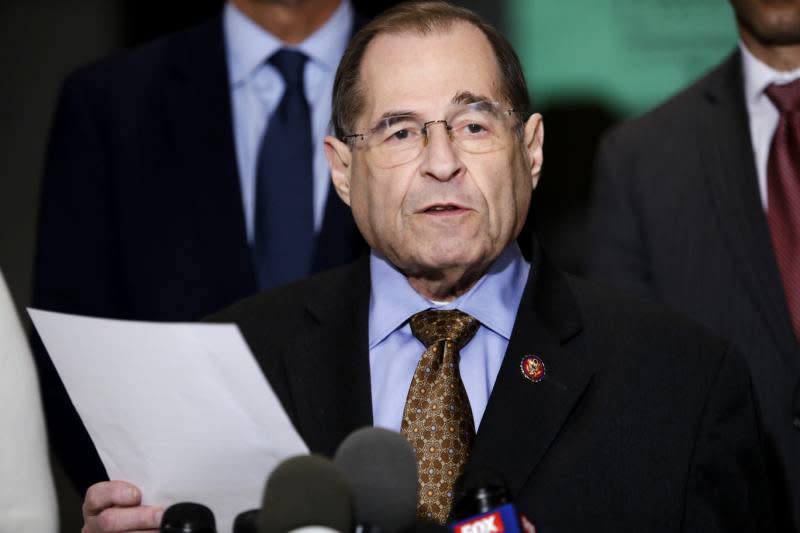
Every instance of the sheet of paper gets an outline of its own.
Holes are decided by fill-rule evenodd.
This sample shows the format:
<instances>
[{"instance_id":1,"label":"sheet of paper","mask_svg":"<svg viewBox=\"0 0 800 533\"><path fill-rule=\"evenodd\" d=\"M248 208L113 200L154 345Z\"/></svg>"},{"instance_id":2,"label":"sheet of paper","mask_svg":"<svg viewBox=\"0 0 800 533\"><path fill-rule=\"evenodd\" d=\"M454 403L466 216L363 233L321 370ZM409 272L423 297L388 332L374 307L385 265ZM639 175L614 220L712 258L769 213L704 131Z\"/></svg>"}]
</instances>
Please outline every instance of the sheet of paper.
<instances>
[{"instance_id":1,"label":"sheet of paper","mask_svg":"<svg viewBox=\"0 0 800 533\"><path fill-rule=\"evenodd\" d=\"M237 327L232 324L168 324L100 319L29 309L32 319L96 447L111 479L125 479L141 487L145 503L166 506L182 501L202 503L214 512L219 533L230 531L237 513L259 507L265 479L274 467L286 457L309 452L265 378Z\"/></svg>"}]
</instances>

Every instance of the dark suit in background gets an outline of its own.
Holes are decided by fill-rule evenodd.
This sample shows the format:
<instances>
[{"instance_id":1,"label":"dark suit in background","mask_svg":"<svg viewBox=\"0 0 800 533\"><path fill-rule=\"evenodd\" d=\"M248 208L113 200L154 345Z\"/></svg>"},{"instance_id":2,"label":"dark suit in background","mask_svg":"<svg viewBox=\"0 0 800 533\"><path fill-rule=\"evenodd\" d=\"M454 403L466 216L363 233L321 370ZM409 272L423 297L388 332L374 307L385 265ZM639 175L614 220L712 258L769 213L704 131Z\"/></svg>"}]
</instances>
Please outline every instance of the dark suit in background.
<instances>
[{"instance_id":1,"label":"dark suit in background","mask_svg":"<svg viewBox=\"0 0 800 533\"><path fill-rule=\"evenodd\" d=\"M132 52L80 70L66 79L55 118L44 177L35 269L33 306L45 309L113 318L157 320L194 320L258 290L251 250L247 240L234 143L224 39L221 19L217 18L203 25L153 42ZM47 356L37 338L39 366L51 441L68 474L81 490L106 474ZM314 252L313 272L349 261L364 247L348 209L331 190Z\"/></svg>"},{"instance_id":2,"label":"dark suit in background","mask_svg":"<svg viewBox=\"0 0 800 533\"><path fill-rule=\"evenodd\" d=\"M779 273L759 192L745 102L740 54L736 53L698 82L653 111L610 132L602 142L597 161L590 275L658 299L708 326L733 343L749 362L770 445L770 457L778 495L794 514L795 527L800 527L800 347L793 334Z\"/></svg>"},{"instance_id":3,"label":"dark suit in background","mask_svg":"<svg viewBox=\"0 0 800 533\"><path fill-rule=\"evenodd\" d=\"M467 468L488 467L502 472L520 508L541 531L770 531L769 492L766 488L761 438L748 372L739 358L729 353L729 347L700 328L654 306L623 298L606 290L556 271L534 248L534 260L508 347L479 428ZM298 431L312 451L331 455L349 432L372 423L367 321L370 296L369 262L365 258L356 263L240 302L210 318L214 321L237 323ZM520 359L527 354L537 354L546 364L547 378L534 384L521 376Z\"/></svg>"}]
</instances>

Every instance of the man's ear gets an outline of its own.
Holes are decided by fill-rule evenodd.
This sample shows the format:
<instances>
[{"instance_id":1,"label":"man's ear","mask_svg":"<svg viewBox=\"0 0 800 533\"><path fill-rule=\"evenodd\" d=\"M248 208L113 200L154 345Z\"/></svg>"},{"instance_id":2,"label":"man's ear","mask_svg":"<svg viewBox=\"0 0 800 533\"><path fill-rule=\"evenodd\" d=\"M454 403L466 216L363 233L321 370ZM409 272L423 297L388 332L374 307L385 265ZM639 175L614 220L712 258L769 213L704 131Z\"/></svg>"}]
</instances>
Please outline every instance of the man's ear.
<instances>
[{"instance_id":1,"label":"man's ear","mask_svg":"<svg viewBox=\"0 0 800 533\"><path fill-rule=\"evenodd\" d=\"M530 164L530 173L532 181L532 186L535 190L539 180L543 163L543 143L544 133L543 120L541 114L536 113L531 115L524 125L524 145Z\"/></svg>"},{"instance_id":2,"label":"man's ear","mask_svg":"<svg viewBox=\"0 0 800 533\"><path fill-rule=\"evenodd\" d=\"M326 157L330 170L332 182L337 193L344 203L350 206L350 186L352 155L349 147L347 144L332 136L326 136L324 140L324 148Z\"/></svg>"}]
</instances>

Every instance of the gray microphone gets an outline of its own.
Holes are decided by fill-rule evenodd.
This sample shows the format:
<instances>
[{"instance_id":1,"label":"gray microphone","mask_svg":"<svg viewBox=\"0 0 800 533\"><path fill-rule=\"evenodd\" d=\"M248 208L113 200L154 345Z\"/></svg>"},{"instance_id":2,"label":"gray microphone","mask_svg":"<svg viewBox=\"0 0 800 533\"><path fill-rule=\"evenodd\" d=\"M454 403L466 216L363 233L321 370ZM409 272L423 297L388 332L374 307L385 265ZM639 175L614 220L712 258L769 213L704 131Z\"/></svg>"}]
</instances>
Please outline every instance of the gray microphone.
<instances>
[{"instance_id":1,"label":"gray microphone","mask_svg":"<svg viewBox=\"0 0 800 533\"><path fill-rule=\"evenodd\" d=\"M333 460L344 472L353 491L356 526L362 531L377 533L395 533L413 527L416 516L418 487L417 474L417 464L415 452L404 436L399 433L376 427L367 427L353 432L340 445Z\"/></svg>"},{"instance_id":2,"label":"gray microphone","mask_svg":"<svg viewBox=\"0 0 800 533\"><path fill-rule=\"evenodd\" d=\"M341 469L328 459L313 455L290 457L275 468L267 480L258 519L259 525L259 533L284 533L299 529L330 530L349 533L353 527L352 497L350 487Z\"/></svg>"}]
</instances>

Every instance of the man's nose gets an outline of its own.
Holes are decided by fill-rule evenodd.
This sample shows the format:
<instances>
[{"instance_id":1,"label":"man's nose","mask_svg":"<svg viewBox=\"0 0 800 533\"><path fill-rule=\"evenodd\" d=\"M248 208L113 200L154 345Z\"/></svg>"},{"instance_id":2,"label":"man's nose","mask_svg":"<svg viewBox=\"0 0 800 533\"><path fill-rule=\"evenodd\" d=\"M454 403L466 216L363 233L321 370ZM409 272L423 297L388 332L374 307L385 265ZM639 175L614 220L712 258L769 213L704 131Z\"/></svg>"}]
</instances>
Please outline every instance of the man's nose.
<instances>
[{"instance_id":1,"label":"man's nose","mask_svg":"<svg viewBox=\"0 0 800 533\"><path fill-rule=\"evenodd\" d=\"M421 166L421 170L424 174L441 181L447 181L459 175L464 167L462 162L451 140L446 122L441 120L427 124L427 141Z\"/></svg>"}]
</instances>

